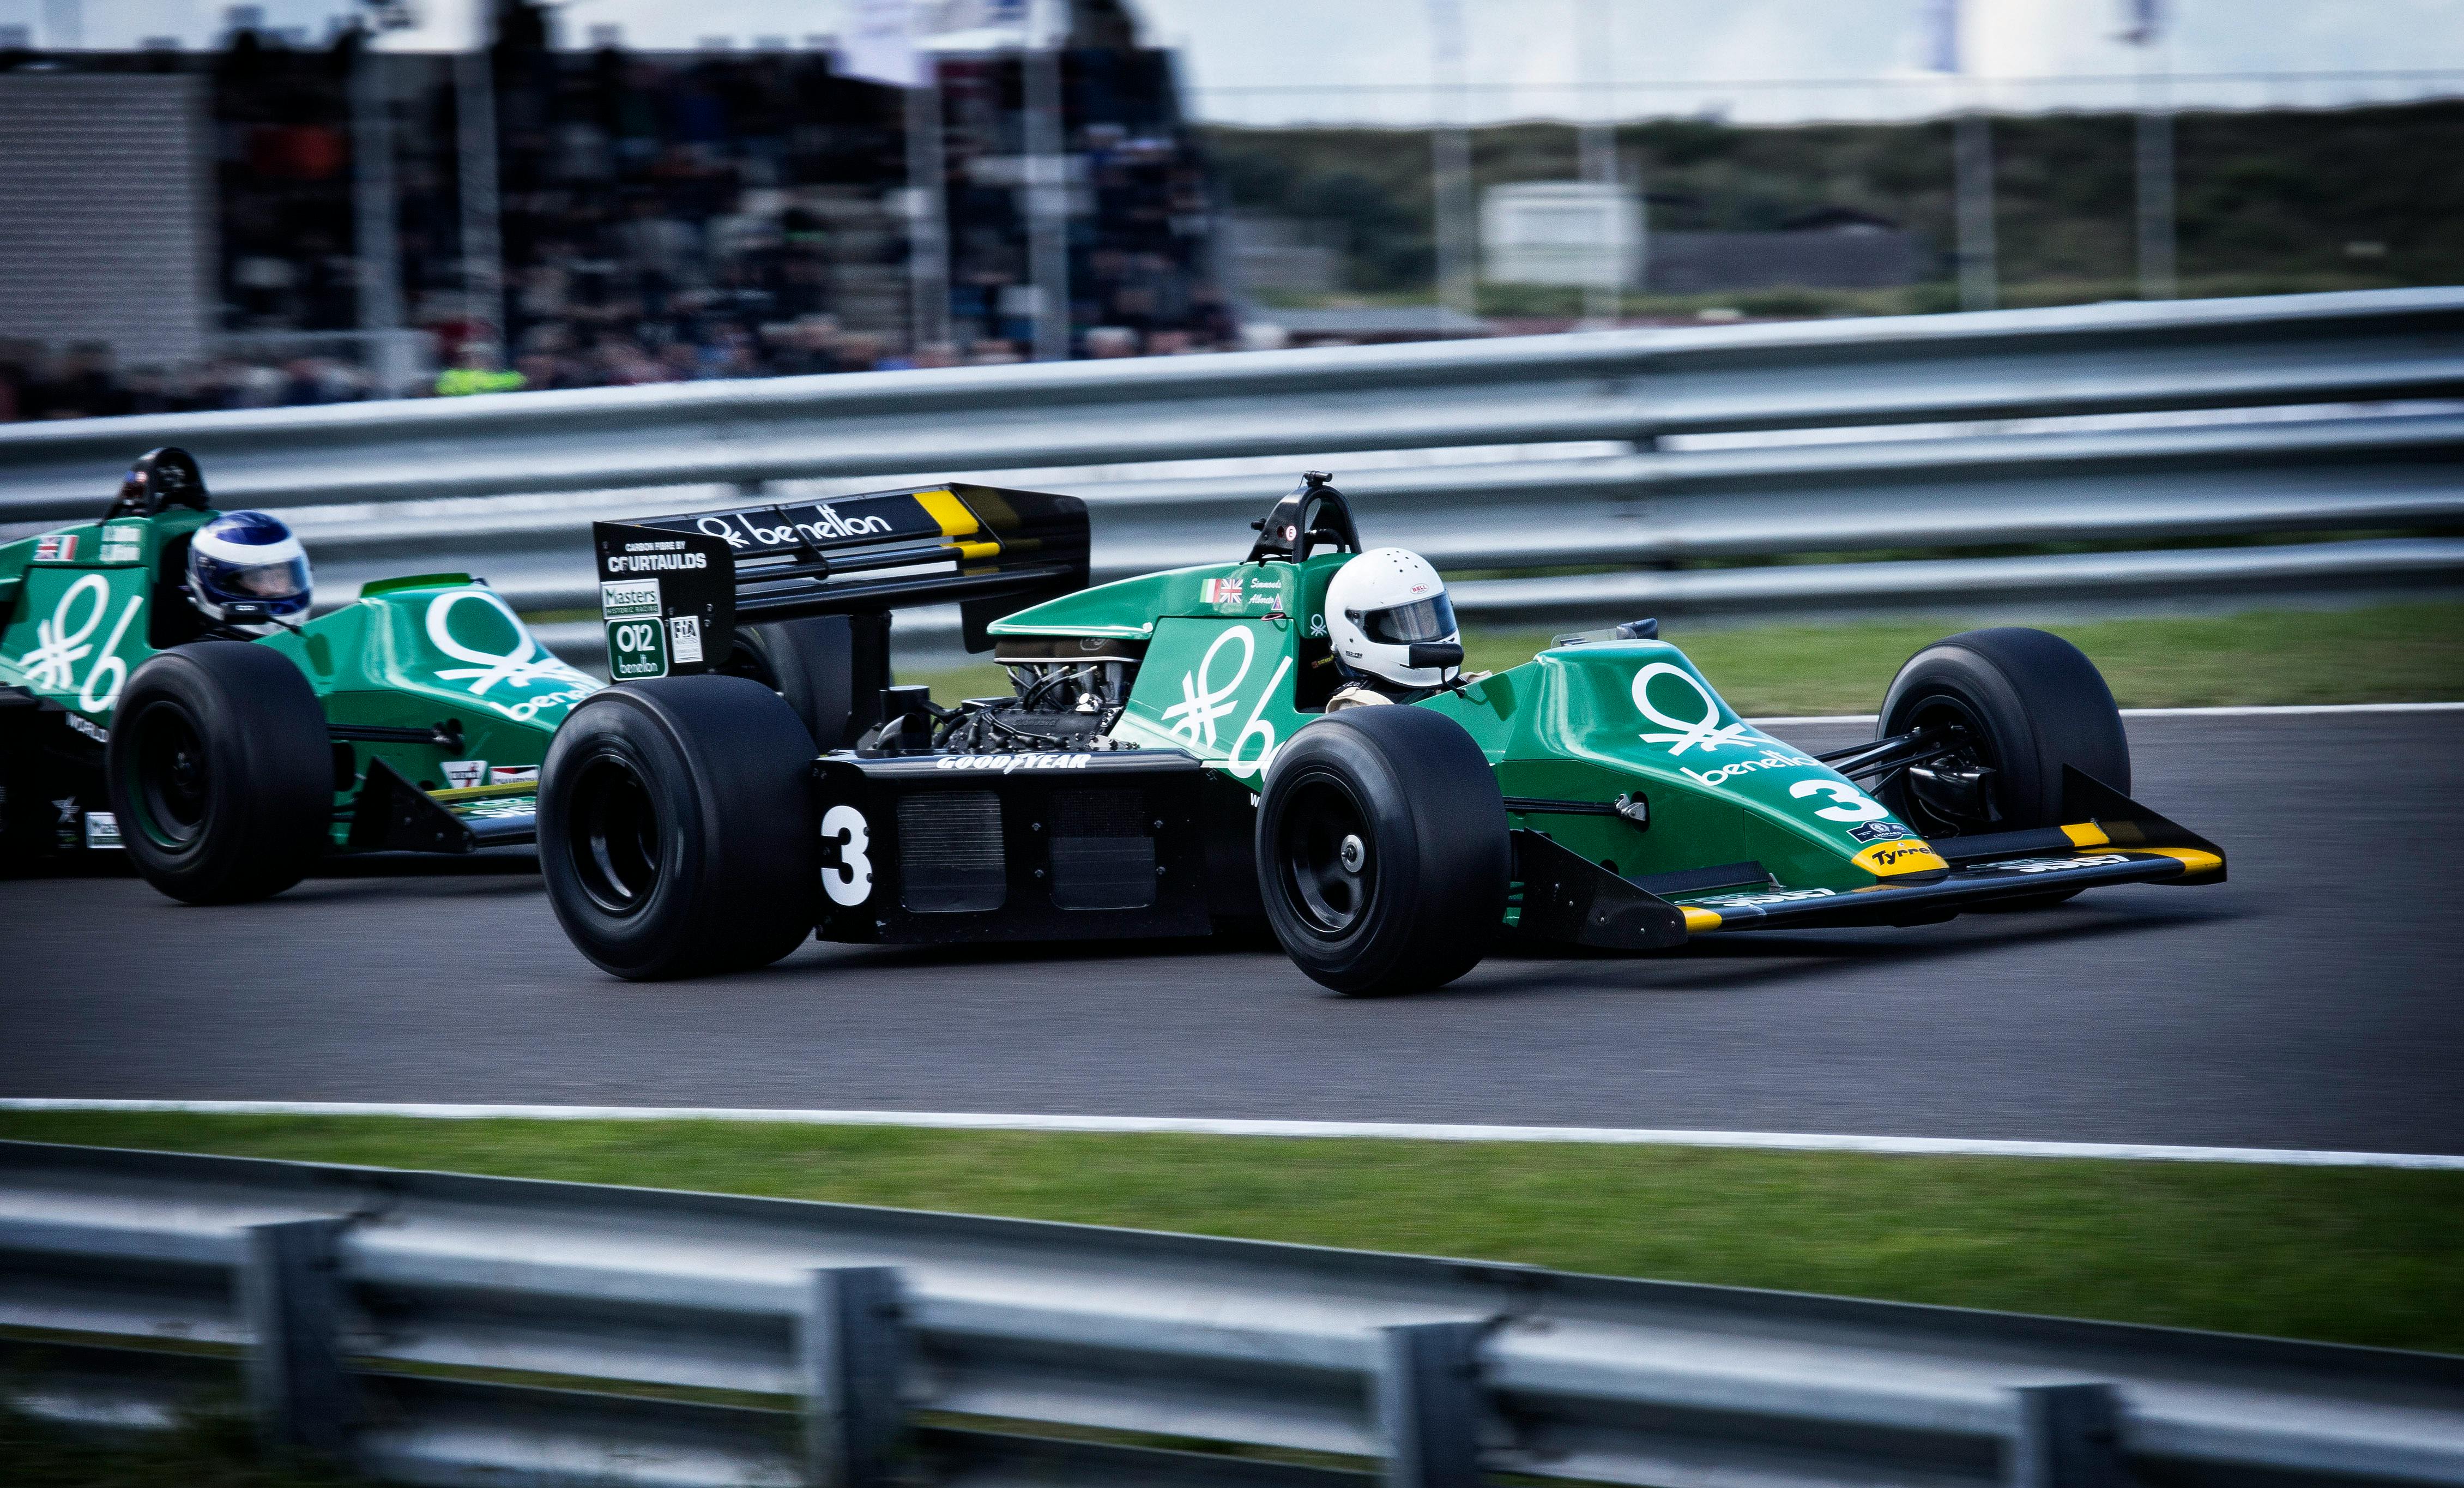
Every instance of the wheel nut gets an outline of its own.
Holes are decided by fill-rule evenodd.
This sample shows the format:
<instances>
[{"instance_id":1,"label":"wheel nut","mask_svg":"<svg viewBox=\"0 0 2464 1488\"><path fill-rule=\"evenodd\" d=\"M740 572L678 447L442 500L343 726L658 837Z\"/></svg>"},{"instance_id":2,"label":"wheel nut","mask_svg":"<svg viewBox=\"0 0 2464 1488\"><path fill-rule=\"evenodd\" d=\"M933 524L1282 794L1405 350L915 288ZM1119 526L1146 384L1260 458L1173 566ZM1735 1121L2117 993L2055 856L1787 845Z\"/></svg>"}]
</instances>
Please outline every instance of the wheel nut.
<instances>
[{"instance_id":1,"label":"wheel nut","mask_svg":"<svg viewBox=\"0 0 2464 1488\"><path fill-rule=\"evenodd\" d=\"M1345 872L1356 875L1360 873L1365 865L1367 854L1365 844L1357 834L1346 834L1339 847L1339 860Z\"/></svg>"}]
</instances>

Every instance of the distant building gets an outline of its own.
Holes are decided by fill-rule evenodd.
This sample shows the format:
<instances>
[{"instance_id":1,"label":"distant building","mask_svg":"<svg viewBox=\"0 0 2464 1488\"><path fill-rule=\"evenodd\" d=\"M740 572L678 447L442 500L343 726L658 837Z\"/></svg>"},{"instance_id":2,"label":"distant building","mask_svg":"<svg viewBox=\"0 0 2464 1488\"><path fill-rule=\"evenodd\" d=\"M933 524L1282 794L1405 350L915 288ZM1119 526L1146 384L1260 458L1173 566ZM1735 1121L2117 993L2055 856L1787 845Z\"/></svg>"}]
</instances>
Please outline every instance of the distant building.
<instances>
[{"instance_id":1,"label":"distant building","mask_svg":"<svg viewBox=\"0 0 2464 1488\"><path fill-rule=\"evenodd\" d=\"M1484 195L1481 217L1483 278L1492 282L1578 286L1605 283L1632 287L1641 276L1645 253L1642 206L1635 191L1620 185L1572 181L1522 183L1489 189Z\"/></svg>"},{"instance_id":2,"label":"distant building","mask_svg":"<svg viewBox=\"0 0 2464 1488\"><path fill-rule=\"evenodd\" d=\"M1889 219L1840 206L1814 209L1768 232L1675 232L1647 230L1642 201L1630 188L1585 182L1533 182L1492 188L1484 194L1482 209L1483 278L1492 282L1582 287L1600 283L1673 296L1771 288L1883 288L1912 283L1920 277L1925 255L1921 241Z\"/></svg>"},{"instance_id":3,"label":"distant building","mask_svg":"<svg viewBox=\"0 0 2464 1488\"><path fill-rule=\"evenodd\" d=\"M1234 211L1224 219L1233 286L1244 296L1263 291L1325 293L1342 289L1341 250L1331 230L1323 224L1265 213Z\"/></svg>"}]
</instances>

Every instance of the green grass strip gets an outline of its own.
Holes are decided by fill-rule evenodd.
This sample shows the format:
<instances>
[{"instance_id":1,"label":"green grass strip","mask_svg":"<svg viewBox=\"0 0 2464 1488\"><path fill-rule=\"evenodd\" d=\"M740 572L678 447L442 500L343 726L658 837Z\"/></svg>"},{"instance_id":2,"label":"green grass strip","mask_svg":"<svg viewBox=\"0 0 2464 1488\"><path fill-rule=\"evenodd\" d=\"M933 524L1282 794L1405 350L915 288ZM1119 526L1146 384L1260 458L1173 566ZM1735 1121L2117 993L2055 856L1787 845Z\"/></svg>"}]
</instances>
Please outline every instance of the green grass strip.
<instances>
[{"instance_id":1,"label":"green grass strip","mask_svg":"<svg viewBox=\"0 0 2464 1488\"><path fill-rule=\"evenodd\" d=\"M2464 1339L2464 1173L2089 1160L1886 1156L1633 1146L969 1131L696 1122L550 1122L82 1113L0 1113L0 1137L818 1199L1528 1263L1580 1272L1753 1286L2456 1352Z\"/></svg>"},{"instance_id":2,"label":"green grass strip","mask_svg":"<svg viewBox=\"0 0 2464 1488\"><path fill-rule=\"evenodd\" d=\"M2331 611L2264 611L2238 614L2136 618L2048 625L2094 658L2123 707L2147 707L2464 700L2464 603L2424 603ZM1671 621L1662 635L1683 648L1733 707L1749 717L1874 713L1898 668L1921 647L1970 626L1938 619L1899 619L1835 624L1725 628ZM1500 670L1521 663L1551 642L1549 632L1467 630L1467 668ZM988 664L915 673L908 680L927 683L945 705L967 696L1005 696L1012 690L1001 670Z\"/></svg>"}]
</instances>

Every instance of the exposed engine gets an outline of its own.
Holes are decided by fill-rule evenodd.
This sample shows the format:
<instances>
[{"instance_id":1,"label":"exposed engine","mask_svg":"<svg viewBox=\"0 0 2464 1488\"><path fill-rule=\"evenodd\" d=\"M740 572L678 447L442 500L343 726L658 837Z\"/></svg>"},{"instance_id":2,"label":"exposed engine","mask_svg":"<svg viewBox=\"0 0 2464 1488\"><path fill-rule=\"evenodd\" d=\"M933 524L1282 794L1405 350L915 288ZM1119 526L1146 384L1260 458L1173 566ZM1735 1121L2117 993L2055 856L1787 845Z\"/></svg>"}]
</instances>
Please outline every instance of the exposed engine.
<instances>
[{"instance_id":1,"label":"exposed engine","mask_svg":"<svg viewBox=\"0 0 2464 1488\"><path fill-rule=\"evenodd\" d=\"M867 745L880 749L928 747L965 753L1082 751L1118 747L1104 741L1127 703L1144 643L1070 637L1004 640L995 658L1007 671L1016 691L1008 698L969 699L953 710L919 702L930 721L915 714L891 718Z\"/></svg>"}]
</instances>

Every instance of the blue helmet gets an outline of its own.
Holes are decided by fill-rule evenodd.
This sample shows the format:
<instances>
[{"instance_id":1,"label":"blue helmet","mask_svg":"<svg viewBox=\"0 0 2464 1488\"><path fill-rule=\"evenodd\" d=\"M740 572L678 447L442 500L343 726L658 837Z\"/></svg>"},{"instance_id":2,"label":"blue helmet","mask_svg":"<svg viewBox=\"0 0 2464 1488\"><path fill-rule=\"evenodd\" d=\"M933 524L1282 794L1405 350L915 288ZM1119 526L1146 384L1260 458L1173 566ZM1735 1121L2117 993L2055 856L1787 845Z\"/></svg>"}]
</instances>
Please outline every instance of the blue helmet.
<instances>
[{"instance_id":1,"label":"blue helmet","mask_svg":"<svg viewBox=\"0 0 2464 1488\"><path fill-rule=\"evenodd\" d=\"M313 588L310 566L302 545L284 522L266 512L244 510L218 515L195 530L190 541L187 561L187 587L192 602L209 620L253 629L270 629L253 616L234 622L227 608L237 602L261 607L265 621L297 622L309 613Z\"/></svg>"}]
</instances>

